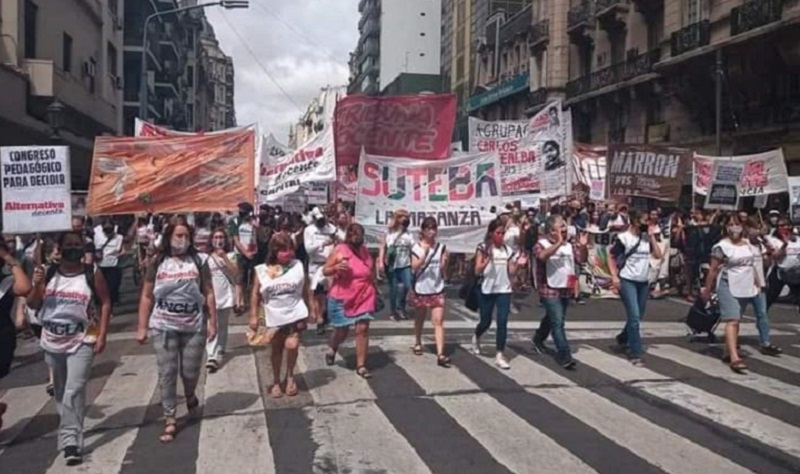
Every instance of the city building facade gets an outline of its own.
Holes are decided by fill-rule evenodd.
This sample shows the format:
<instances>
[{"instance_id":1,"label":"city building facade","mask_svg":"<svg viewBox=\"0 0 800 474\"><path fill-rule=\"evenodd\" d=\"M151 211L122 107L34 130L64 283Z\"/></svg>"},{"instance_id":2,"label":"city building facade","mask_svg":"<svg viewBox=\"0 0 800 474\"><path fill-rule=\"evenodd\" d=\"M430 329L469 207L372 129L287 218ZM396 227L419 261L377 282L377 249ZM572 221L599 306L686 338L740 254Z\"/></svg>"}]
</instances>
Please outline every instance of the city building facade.
<instances>
[{"instance_id":1,"label":"city building facade","mask_svg":"<svg viewBox=\"0 0 800 474\"><path fill-rule=\"evenodd\" d=\"M121 1L88 2L83 0L10 0L0 2L0 119L0 146L31 145L55 142L70 146L73 189L87 189L94 137L107 134L115 135L122 133L122 61L124 13L121 8ZM63 105L55 134L52 126L53 118L48 116L48 106L56 102Z\"/></svg>"},{"instance_id":2,"label":"city building facade","mask_svg":"<svg viewBox=\"0 0 800 474\"><path fill-rule=\"evenodd\" d=\"M327 86L320 89L320 92L309 104L304 114L294 126L290 127L288 145L290 149L295 149L323 130L326 125L332 121L337 102L347 95L347 86Z\"/></svg>"},{"instance_id":3,"label":"city building facade","mask_svg":"<svg viewBox=\"0 0 800 474\"><path fill-rule=\"evenodd\" d=\"M441 66L442 5L440 0L408 0L401 2L374 0L360 0L359 11L362 15L359 21L359 41L350 59L351 78L347 91L352 94L405 94L423 92L439 92L441 88L440 70Z\"/></svg>"}]
</instances>

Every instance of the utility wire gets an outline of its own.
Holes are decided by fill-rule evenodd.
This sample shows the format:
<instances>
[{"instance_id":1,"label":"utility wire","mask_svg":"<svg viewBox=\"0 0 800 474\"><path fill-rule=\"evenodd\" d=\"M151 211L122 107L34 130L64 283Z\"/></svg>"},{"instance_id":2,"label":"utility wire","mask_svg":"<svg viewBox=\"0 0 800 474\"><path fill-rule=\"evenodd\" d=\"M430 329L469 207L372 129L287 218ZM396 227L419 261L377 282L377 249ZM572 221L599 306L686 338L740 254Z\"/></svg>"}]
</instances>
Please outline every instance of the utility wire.
<instances>
[{"instance_id":1,"label":"utility wire","mask_svg":"<svg viewBox=\"0 0 800 474\"><path fill-rule=\"evenodd\" d=\"M301 115L305 114L305 110L291 97L283 87L267 69L246 41L242 37L236 28L232 24L225 14L224 12L220 12L224 20L241 43L245 48L256 63L265 74L276 86L286 99L297 108Z\"/></svg>"}]
</instances>

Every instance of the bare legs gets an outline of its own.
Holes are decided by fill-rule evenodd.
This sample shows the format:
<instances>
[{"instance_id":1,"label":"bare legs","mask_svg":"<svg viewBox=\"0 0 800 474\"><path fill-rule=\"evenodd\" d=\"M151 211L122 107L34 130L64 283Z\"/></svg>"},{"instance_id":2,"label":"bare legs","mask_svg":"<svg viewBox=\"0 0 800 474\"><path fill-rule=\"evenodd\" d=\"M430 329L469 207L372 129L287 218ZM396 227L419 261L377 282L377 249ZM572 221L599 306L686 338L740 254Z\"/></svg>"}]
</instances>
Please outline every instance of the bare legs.
<instances>
[{"instance_id":1,"label":"bare legs","mask_svg":"<svg viewBox=\"0 0 800 474\"><path fill-rule=\"evenodd\" d=\"M298 333L286 334L279 332L272 341L271 348L271 360L273 372L273 385L270 389L270 394L275 398L281 397L284 393L289 396L293 396L297 394L297 387L294 378L294 373L297 361L300 342L300 337ZM281 372L284 356L286 360L286 377L283 384L285 387L281 388Z\"/></svg>"}]
</instances>

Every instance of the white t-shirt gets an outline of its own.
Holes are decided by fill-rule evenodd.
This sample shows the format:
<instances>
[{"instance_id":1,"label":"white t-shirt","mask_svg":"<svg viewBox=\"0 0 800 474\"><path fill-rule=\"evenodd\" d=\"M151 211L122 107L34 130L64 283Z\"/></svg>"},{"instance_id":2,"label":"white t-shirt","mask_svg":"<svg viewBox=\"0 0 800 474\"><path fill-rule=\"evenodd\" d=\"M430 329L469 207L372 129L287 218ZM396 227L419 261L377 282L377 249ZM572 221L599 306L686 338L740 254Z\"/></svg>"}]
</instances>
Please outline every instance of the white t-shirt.
<instances>
[{"instance_id":1,"label":"white t-shirt","mask_svg":"<svg viewBox=\"0 0 800 474\"><path fill-rule=\"evenodd\" d=\"M205 299L200 284L200 271L192 257L187 256L182 259L166 258L159 266L156 272L154 288L154 305L149 323L150 329L191 333L197 333L203 330L204 319L203 306ZM207 256L200 254L197 258L202 265Z\"/></svg>"},{"instance_id":2,"label":"white t-shirt","mask_svg":"<svg viewBox=\"0 0 800 474\"><path fill-rule=\"evenodd\" d=\"M387 252L390 247L394 246L396 250L396 255L393 268L398 269L410 267L411 263L411 257L410 259L411 250L415 243L415 240L412 234L406 231L394 231L386 235L386 242Z\"/></svg>"},{"instance_id":3,"label":"white t-shirt","mask_svg":"<svg viewBox=\"0 0 800 474\"><path fill-rule=\"evenodd\" d=\"M441 294L444 290L444 280L442 272L442 263L444 254L446 249L445 245L437 243L429 251L427 256L423 262L419 272L415 275L413 287L414 292L418 295L424 296ZM425 250L421 244L417 243L412 247L412 254L416 257L422 259L425 254Z\"/></svg>"},{"instance_id":4,"label":"white t-shirt","mask_svg":"<svg viewBox=\"0 0 800 474\"><path fill-rule=\"evenodd\" d=\"M799 266L800 266L800 239L794 238L794 240L789 240L788 244L786 247L786 255L781 261L777 262L777 266L781 269L786 270ZM784 241L776 237L768 237L770 245L776 250L783 249Z\"/></svg>"},{"instance_id":5,"label":"white t-shirt","mask_svg":"<svg viewBox=\"0 0 800 474\"><path fill-rule=\"evenodd\" d=\"M649 280L650 264L650 256L651 252L649 235L641 234L641 241L639 236L633 235L631 232L627 231L617 235L618 246L617 250L622 252L622 256L629 255L625 261L624 267L619 272L619 277L632 281L641 282L646 282ZM636 246L636 250L632 249Z\"/></svg>"},{"instance_id":6,"label":"white t-shirt","mask_svg":"<svg viewBox=\"0 0 800 474\"><path fill-rule=\"evenodd\" d=\"M574 278L575 274L575 258L572 244L566 243L558 248L553 255L550 256L545 263L545 271L548 287L554 289L564 289L570 287L570 280ZM542 249L546 250L554 245L549 239L545 238L538 241Z\"/></svg>"},{"instance_id":7,"label":"white t-shirt","mask_svg":"<svg viewBox=\"0 0 800 474\"><path fill-rule=\"evenodd\" d=\"M305 276L303 265L299 260L293 260L282 275L273 278L269 276L267 265L262 264L255 267L255 272L259 282L263 308L267 327L281 327L307 318L309 313L304 300Z\"/></svg>"},{"instance_id":8,"label":"white t-shirt","mask_svg":"<svg viewBox=\"0 0 800 474\"><path fill-rule=\"evenodd\" d=\"M521 232L519 226L513 225L506 230L504 237L504 244L513 252L517 252L519 248L520 244L520 240Z\"/></svg>"},{"instance_id":9,"label":"white t-shirt","mask_svg":"<svg viewBox=\"0 0 800 474\"><path fill-rule=\"evenodd\" d=\"M498 248L491 245L491 251L486 255L489 261L483 272L483 280L481 290L483 294L503 294L512 293L512 287L509 275L508 268L509 261L516 256L508 247L504 247ZM481 244L478 248L486 252L484 244Z\"/></svg>"},{"instance_id":10,"label":"white t-shirt","mask_svg":"<svg viewBox=\"0 0 800 474\"><path fill-rule=\"evenodd\" d=\"M203 252L208 252L210 249L209 244L210 242L211 232L208 228L200 227L196 229L194 237L194 244L198 251Z\"/></svg>"},{"instance_id":11,"label":"white t-shirt","mask_svg":"<svg viewBox=\"0 0 800 474\"><path fill-rule=\"evenodd\" d=\"M732 295L738 298L747 298L756 296L763 285L760 275L756 271L756 265L760 258L760 251L748 243L740 245L735 245L726 237L713 247L711 253L714 257L722 261L721 270L719 274L719 280L726 279Z\"/></svg>"},{"instance_id":12,"label":"white t-shirt","mask_svg":"<svg viewBox=\"0 0 800 474\"><path fill-rule=\"evenodd\" d=\"M238 226L238 234L241 245L249 251L254 252L258 249L257 248L255 226L251 223L243 220ZM238 247L236 251L237 255L239 252Z\"/></svg>"},{"instance_id":13,"label":"white t-shirt","mask_svg":"<svg viewBox=\"0 0 800 474\"><path fill-rule=\"evenodd\" d=\"M121 252L123 243L123 236L116 234L109 239L105 234L101 234L100 240L95 240L95 247L98 252L102 251L102 258L98 264L98 266L107 268L112 267L116 267L119 261L119 256Z\"/></svg>"},{"instance_id":14,"label":"white t-shirt","mask_svg":"<svg viewBox=\"0 0 800 474\"><path fill-rule=\"evenodd\" d=\"M211 275L217 309L226 309L235 307L235 275L227 275L226 263L223 258L211 253L207 261ZM231 252L227 256L230 261L235 261L236 257L235 253Z\"/></svg>"},{"instance_id":15,"label":"white t-shirt","mask_svg":"<svg viewBox=\"0 0 800 474\"><path fill-rule=\"evenodd\" d=\"M327 240L335 240L336 232L336 227L328 223L324 227L320 228L313 224L306 227L303 236L303 241L309 261L309 273L313 273L311 270L312 265L315 269L320 265L324 264L327 259L330 255L335 245L324 245Z\"/></svg>"},{"instance_id":16,"label":"white t-shirt","mask_svg":"<svg viewBox=\"0 0 800 474\"><path fill-rule=\"evenodd\" d=\"M47 284L39 316L43 328L40 343L41 347L46 351L54 353L75 353L83 343L91 344L95 342L98 328L95 309L92 300L92 293L85 274L82 270L78 275L66 276L57 272Z\"/></svg>"}]
</instances>

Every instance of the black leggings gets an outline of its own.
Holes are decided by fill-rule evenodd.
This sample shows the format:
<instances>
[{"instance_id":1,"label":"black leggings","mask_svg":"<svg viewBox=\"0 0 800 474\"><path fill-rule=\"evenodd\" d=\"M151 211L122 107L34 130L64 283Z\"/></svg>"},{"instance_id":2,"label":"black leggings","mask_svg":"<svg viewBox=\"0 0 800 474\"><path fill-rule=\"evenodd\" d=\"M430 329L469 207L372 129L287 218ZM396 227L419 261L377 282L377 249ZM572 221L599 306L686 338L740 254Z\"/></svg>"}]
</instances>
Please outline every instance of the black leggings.
<instances>
[{"instance_id":1,"label":"black leggings","mask_svg":"<svg viewBox=\"0 0 800 474\"><path fill-rule=\"evenodd\" d=\"M768 286L766 296L767 310L776 302L786 283L779 278L777 267L770 274L768 278ZM800 285L788 285L795 305L800 307Z\"/></svg>"}]
</instances>

